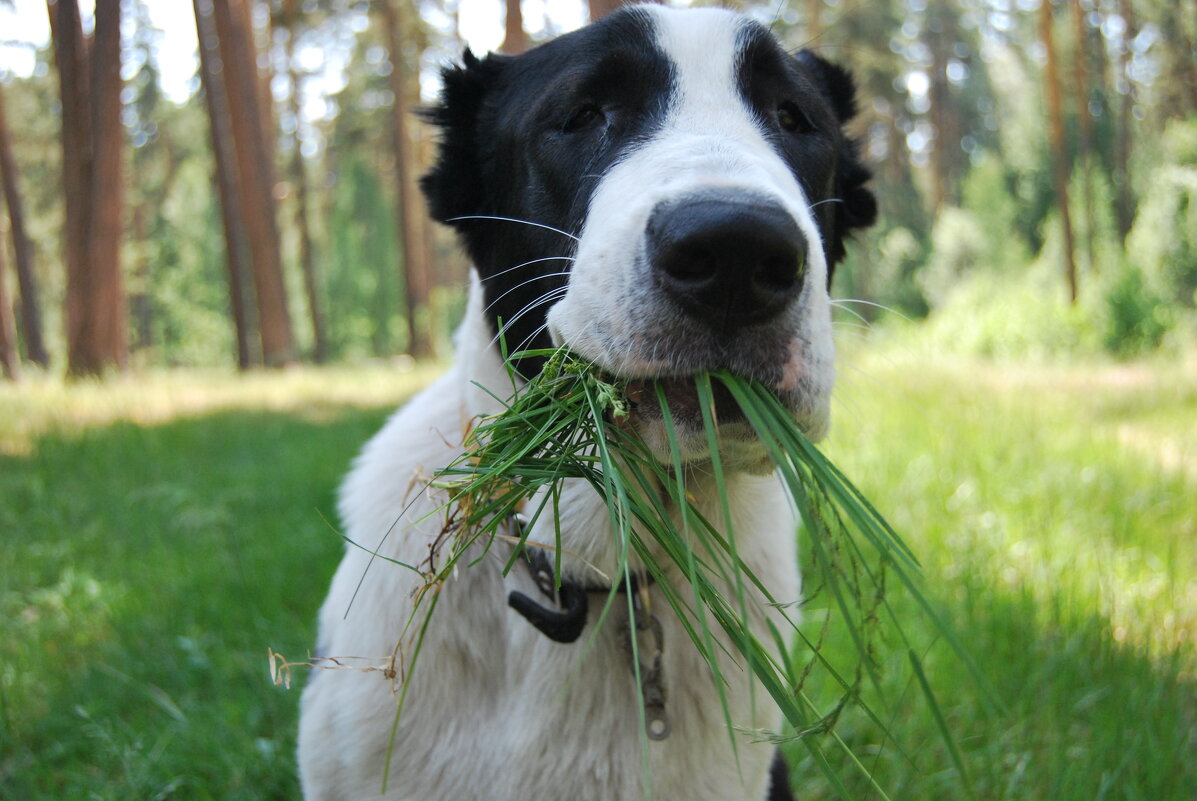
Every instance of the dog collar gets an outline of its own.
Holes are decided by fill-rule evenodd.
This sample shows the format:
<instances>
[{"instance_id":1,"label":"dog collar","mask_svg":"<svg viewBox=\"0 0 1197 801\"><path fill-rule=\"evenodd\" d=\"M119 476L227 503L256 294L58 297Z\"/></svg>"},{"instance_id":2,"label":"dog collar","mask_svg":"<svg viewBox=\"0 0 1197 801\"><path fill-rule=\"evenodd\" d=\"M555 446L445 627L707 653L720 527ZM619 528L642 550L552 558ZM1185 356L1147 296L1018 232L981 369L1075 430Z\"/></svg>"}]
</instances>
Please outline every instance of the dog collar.
<instances>
[{"instance_id":1,"label":"dog collar","mask_svg":"<svg viewBox=\"0 0 1197 801\"><path fill-rule=\"evenodd\" d=\"M663 628L657 616L652 613L648 589L654 581L650 574L633 573L619 583L615 591L630 595L632 610L628 621L623 624L623 648L633 675L638 675L645 714L646 731L650 739L663 740L669 736L671 725L665 709L666 689L662 659L664 642ZM574 643L580 636L587 620L590 593L611 592L611 587L562 578L558 590L552 562L546 550L525 544L520 547L520 559L527 567L537 587L553 606L543 605L520 591L510 591L507 604L548 638L562 644ZM517 538L522 541L527 522L520 515L512 514L512 522Z\"/></svg>"},{"instance_id":2,"label":"dog collar","mask_svg":"<svg viewBox=\"0 0 1197 801\"><path fill-rule=\"evenodd\" d=\"M539 631L555 642L566 644L574 642L579 638L586 623L589 604L588 594L611 592L611 586L592 582L576 581L562 576L559 589L548 550L525 544L518 547L523 562L540 591L554 606L541 604L524 593L515 590L508 594L508 605L521 615ZM645 590L655 581L648 573L632 572L628 578L621 581L615 591L622 594L632 592L635 602L648 606ZM509 517L513 531L512 539L523 541L527 522L521 514L514 513Z\"/></svg>"}]
</instances>

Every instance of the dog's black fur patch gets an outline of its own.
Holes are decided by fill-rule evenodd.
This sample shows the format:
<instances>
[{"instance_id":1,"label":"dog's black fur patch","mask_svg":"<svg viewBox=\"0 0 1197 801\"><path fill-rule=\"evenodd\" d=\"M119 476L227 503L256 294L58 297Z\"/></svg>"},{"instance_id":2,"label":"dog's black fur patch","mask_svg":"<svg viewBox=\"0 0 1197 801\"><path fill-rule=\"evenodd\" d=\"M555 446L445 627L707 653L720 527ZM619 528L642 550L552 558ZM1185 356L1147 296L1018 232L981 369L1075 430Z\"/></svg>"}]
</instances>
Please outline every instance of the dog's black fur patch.
<instances>
[{"instance_id":1,"label":"dog's black fur patch","mask_svg":"<svg viewBox=\"0 0 1197 801\"><path fill-rule=\"evenodd\" d=\"M657 45L651 15L636 9L626 9L515 57L490 54L481 60L467 51L461 65L444 69L441 101L425 114L442 131L437 163L421 181L434 218L456 228L483 281L488 315L495 327L504 320L508 349L550 346L543 318L566 282L577 237L596 185L621 155L652 135L665 119L675 84L670 61ZM740 91L774 145L802 183L823 230L829 273L844 256L844 239L853 229L871 224L877 209L872 195L864 185L870 174L858 158L856 144L841 131L855 111L854 88L847 72L806 51L794 57L784 53L764 27L747 23L741 35ZM804 128L796 133L778 128L777 110L780 103L791 104L803 118ZM535 224L483 219L477 217L503 217Z\"/></svg>"},{"instance_id":2,"label":"dog's black fur patch","mask_svg":"<svg viewBox=\"0 0 1197 801\"><path fill-rule=\"evenodd\" d=\"M484 283L489 315L495 323L504 320L508 348L550 347L551 341L542 327L550 302L536 302L565 285L576 243L568 235L578 236L592 195L602 176L628 147L650 135L663 119L672 78L670 63L654 44L652 25L645 13L629 9L515 57L491 54L480 60L467 52L462 66L446 68L441 103L427 116L443 130L438 161L422 182L434 218L456 228ZM474 218L492 216L536 224Z\"/></svg>"},{"instance_id":3,"label":"dog's black fur patch","mask_svg":"<svg viewBox=\"0 0 1197 801\"><path fill-rule=\"evenodd\" d=\"M794 57L784 52L765 28L753 25L745 27L741 35L743 53L738 77L741 93L802 186L823 232L829 286L836 266L845 256L845 239L853 229L873 224L877 207L872 194L864 185L871 173L859 160L857 143L842 130L856 114L855 88L849 72L804 49ZM800 117L798 131L783 130L776 119L782 106Z\"/></svg>"},{"instance_id":4,"label":"dog's black fur patch","mask_svg":"<svg viewBox=\"0 0 1197 801\"><path fill-rule=\"evenodd\" d=\"M767 801L796 801L790 785L789 768L780 750L775 753L770 769L770 786Z\"/></svg>"}]
</instances>

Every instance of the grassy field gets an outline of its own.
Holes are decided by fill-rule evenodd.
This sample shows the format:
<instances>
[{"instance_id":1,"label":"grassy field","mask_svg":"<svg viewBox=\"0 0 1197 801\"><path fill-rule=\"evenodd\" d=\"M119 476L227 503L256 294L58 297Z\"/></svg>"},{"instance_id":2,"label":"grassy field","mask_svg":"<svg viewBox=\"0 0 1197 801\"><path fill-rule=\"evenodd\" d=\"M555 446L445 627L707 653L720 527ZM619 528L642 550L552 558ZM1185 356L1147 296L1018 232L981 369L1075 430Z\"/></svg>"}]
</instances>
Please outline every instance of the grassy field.
<instances>
[{"instance_id":1,"label":"grassy field","mask_svg":"<svg viewBox=\"0 0 1197 801\"><path fill-rule=\"evenodd\" d=\"M356 450L395 405L431 374L380 369L300 371L238 379L221 374L179 373L67 389L48 382L0 392L0 799L148 798L225 799L296 798L293 749L298 694L269 684L266 649L301 657L313 639L313 618L342 546L334 529L334 487ZM992 705L961 664L912 616L912 643L957 742L968 778L961 780L916 686L903 643L883 641L881 690L866 693L894 737L889 741L859 712L847 710L836 728L893 799L977 799L1194 801L1197 789L1197 363L1058 368L964 363L891 355L846 358L829 453L889 517L923 559L927 588L979 662L996 698ZM791 749L802 801L835 797L801 748ZM825 747L855 798L880 798L826 739ZM822 599L815 595L807 619L817 620Z\"/></svg>"}]
</instances>

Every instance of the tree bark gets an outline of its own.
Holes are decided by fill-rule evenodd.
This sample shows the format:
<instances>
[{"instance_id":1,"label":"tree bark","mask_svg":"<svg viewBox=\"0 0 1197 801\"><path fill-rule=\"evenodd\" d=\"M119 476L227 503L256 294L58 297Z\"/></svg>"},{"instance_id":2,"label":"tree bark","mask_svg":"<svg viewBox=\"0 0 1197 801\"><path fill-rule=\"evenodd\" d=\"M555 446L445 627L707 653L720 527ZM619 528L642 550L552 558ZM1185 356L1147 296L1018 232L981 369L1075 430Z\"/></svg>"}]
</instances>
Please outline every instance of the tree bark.
<instances>
[{"instance_id":1,"label":"tree bark","mask_svg":"<svg viewBox=\"0 0 1197 801\"><path fill-rule=\"evenodd\" d=\"M123 203L122 151L124 131L121 123L120 0L97 0L95 34L90 40L84 37L76 0L48 0L59 77L62 112L63 175L66 200L65 251L67 266L66 314L69 375L99 375L109 365L122 369L128 364L124 290L120 261Z\"/></svg>"},{"instance_id":2,"label":"tree bark","mask_svg":"<svg viewBox=\"0 0 1197 801\"><path fill-rule=\"evenodd\" d=\"M295 194L295 223L299 238L299 257L313 334L313 360L318 364L323 364L327 359L327 340L321 307L320 297L308 211L308 187L305 164L302 149L302 105L301 100L302 82L295 54L295 43L298 25L298 10L296 0L288 0L286 7L288 35L286 54L291 93L290 109L294 122L293 146L290 172Z\"/></svg>"},{"instance_id":3,"label":"tree bark","mask_svg":"<svg viewBox=\"0 0 1197 801\"><path fill-rule=\"evenodd\" d=\"M270 57L270 50L273 37L272 14L265 15L263 27L254 26L252 10L255 0L241 0L235 7L240 16L238 26L248 32L248 38L256 75L259 103L260 127L264 134L264 141L270 165L278 165L276 133L278 129L276 122L272 89L273 77L273 63ZM272 169L271 178L278 178Z\"/></svg>"},{"instance_id":4,"label":"tree bark","mask_svg":"<svg viewBox=\"0 0 1197 801\"><path fill-rule=\"evenodd\" d=\"M93 149L93 167L89 237L91 284L90 302L97 352L80 367L79 373L96 374L103 366L112 365L125 369L128 359L128 330L121 256L124 227L124 178L123 174L124 128L121 119L121 0L97 0L95 29L91 55L91 102Z\"/></svg>"},{"instance_id":5,"label":"tree bark","mask_svg":"<svg viewBox=\"0 0 1197 801\"><path fill-rule=\"evenodd\" d=\"M136 244L133 271L135 291L129 295L129 307L134 337L130 347L135 353L153 347L153 303L150 289L152 268L147 229L148 203L143 201L136 204L132 210L131 230Z\"/></svg>"},{"instance_id":6,"label":"tree bark","mask_svg":"<svg viewBox=\"0 0 1197 801\"><path fill-rule=\"evenodd\" d=\"M813 42L819 38L822 32L822 12L823 0L807 0L807 10L806 39Z\"/></svg>"},{"instance_id":7,"label":"tree bark","mask_svg":"<svg viewBox=\"0 0 1197 801\"><path fill-rule=\"evenodd\" d=\"M49 0L48 4L60 92L63 160L62 167L65 201L63 247L67 278L65 301L65 315L68 355L78 347L77 342L85 337L86 280L85 265L90 189L91 150L90 117L87 111L87 90L86 47L76 0Z\"/></svg>"},{"instance_id":8,"label":"tree bark","mask_svg":"<svg viewBox=\"0 0 1197 801\"><path fill-rule=\"evenodd\" d=\"M199 46L201 80L208 112L216 177L226 249L226 270L230 296L230 307L235 329L238 368L245 371L259 360L253 350L251 333L255 327L250 315L252 310L246 299L251 290L248 279L248 244L236 173L236 162L229 121L228 102L222 77L223 69L221 62L211 0L193 0Z\"/></svg>"},{"instance_id":9,"label":"tree bark","mask_svg":"<svg viewBox=\"0 0 1197 801\"><path fill-rule=\"evenodd\" d=\"M16 343L16 330L12 306L8 295L7 280L6 251L2 237L0 237L0 369L6 379L16 382L20 377L20 367ZM1 234L4 226L0 226Z\"/></svg>"},{"instance_id":10,"label":"tree bark","mask_svg":"<svg viewBox=\"0 0 1197 801\"><path fill-rule=\"evenodd\" d=\"M616 10L621 6L625 4L625 0L587 0L590 20L595 21L611 13Z\"/></svg>"},{"instance_id":11,"label":"tree bark","mask_svg":"<svg viewBox=\"0 0 1197 801\"><path fill-rule=\"evenodd\" d=\"M263 361L267 367L278 367L293 363L295 358L292 330L281 261L274 192L274 174L267 132L261 128L264 117L255 49L251 31L244 26L249 17L243 0L213 0L214 17L223 67L222 72L230 117L238 184L244 216L257 304Z\"/></svg>"},{"instance_id":12,"label":"tree bark","mask_svg":"<svg viewBox=\"0 0 1197 801\"><path fill-rule=\"evenodd\" d=\"M520 0L505 0L505 38L500 47L500 51L511 54L518 54L526 51L528 47L528 38L523 25L522 10Z\"/></svg>"},{"instance_id":13,"label":"tree bark","mask_svg":"<svg viewBox=\"0 0 1197 801\"><path fill-rule=\"evenodd\" d=\"M595 21L613 12L623 6L633 4L642 0L587 0L590 21ZM665 0L643 0L645 2L649 2L657 4L663 4ZM720 0L720 5L727 6L727 0Z\"/></svg>"},{"instance_id":14,"label":"tree bark","mask_svg":"<svg viewBox=\"0 0 1197 801\"><path fill-rule=\"evenodd\" d=\"M1089 108L1090 93L1088 75L1089 46L1090 40L1085 22L1085 13L1079 0L1070 0L1075 42L1074 77L1077 102L1077 114L1079 125L1079 162L1082 173L1083 208L1085 220L1085 237L1084 244L1085 260L1091 273L1097 270L1097 252L1095 244L1095 215L1092 185L1092 154L1093 150L1092 119Z\"/></svg>"},{"instance_id":15,"label":"tree bark","mask_svg":"<svg viewBox=\"0 0 1197 801\"><path fill-rule=\"evenodd\" d=\"M1046 64L1044 77L1049 117L1055 190L1064 238L1064 263L1070 303L1075 304L1078 294L1073 235L1068 199L1068 177L1069 169L1065 144L1062 104L1056 53L1052 28L1053 18L1051 0L1043 0L1040 9L1040 32L1046 55Z\"/></svg>"},{"instance_id":16,"label":"tree bark","mask_svg":"<svg viewBox=\"0 0 1197 801\"><path fill-rule=\"evenodd\" d=\"M387 45L392 67L389 78L394 100L392 108L392 139L398 187L397 196L398 228L402 241L409 350L415 358L433 356L432 340L429 331L427 315L430 292L430 273L422 228L425 215L424 204L416 186L414 150L408 130L410 107L408 100L409 77L402 51L403 29L397 0L381 0L379 5L382 11Z\"/></svg>"},{"instance_id":17,"label":"tree bark","mask_svg":"<svg viewBox=\"0 0 1197 801\"><path fill-rule=\"evenodd\" d=\"M1129 43L1136 35L1136 21L1130 0L1118 0L1118 11L1124 22L1124 29L1118 60L1114 63L1117 71L1114 83L1116 91L1125 86L1125 92L1121 93L1115 140L1113 178L1116 192L1115 215L1120 239L1124 240L1132 227L1135 211L1135 201L1131 186L1130 154L1131 129L1134 124L1133 109L1135 102L1134 86L1129 79Z\"/></svg>"},{"instance_id":18,"label":"tree bark","mask_svg":"<svg viewBox=\"0 0 1197 801\"><path fill-rule=\"evenodd\" d=\"M34 264L33 248L26 229L23 201L19 191L19 180L18 171L12 149L2 84L0 87L0 178L11 224L11 230L19 296L20 327L29 361L43 368L48 367L49 359L44 343L42 317L40 307L38 285Z\"/></svg>"},{"instance_id":19,"label":"tree bark","mask_svg":"<svg viewBox=\"0 0 1197 801\"><path fill-rule=\"evenodd\" d=\"M932 59L929 94L931 119L935 132L930 154L932 179L931 201L933 213L945 204L958 203L957 183L960 171L960 124L957 106L948 77L948 65L956 38L956 10L943 0L939 0L927 8L927 43Z\"/></svg>"}]
</instances>

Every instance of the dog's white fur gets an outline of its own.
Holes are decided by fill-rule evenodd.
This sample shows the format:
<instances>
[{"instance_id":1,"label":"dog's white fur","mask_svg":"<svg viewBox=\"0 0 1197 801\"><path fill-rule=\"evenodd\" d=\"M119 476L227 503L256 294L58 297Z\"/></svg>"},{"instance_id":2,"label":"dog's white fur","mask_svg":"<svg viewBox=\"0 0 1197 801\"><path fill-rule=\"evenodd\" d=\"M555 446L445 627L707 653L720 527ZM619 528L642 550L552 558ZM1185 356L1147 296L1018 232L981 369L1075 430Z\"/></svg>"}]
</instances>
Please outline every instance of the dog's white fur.
<instances>
[{"instance_id":1,"label":"dog's white fur","mask_svg":"<svg viewBox=\"0 0 1197 801\"><path fill-rule=\"evenodd\" d=\"M552 642L506 605L507 593L517 589L537 598L537 590L523 569L503 578L499 552L454 576L442 589L418 661L406 676L406 705L393 749L387 799L550 799L631 801L651 795L663 799L763 799L774 748L737 733L733 746L710 672L656 590L655 608L664 628L664 663L672 734L647 745L647 777L634 682L614 619L627 614L620 606L588 645L601 603L593 603L585 636L573 645ZM671 354L668 340L645 341L668 327L652 329L657 302L641 285L644 222L657 201L705 187L731 187L771 198L789 211L810 243L806 288L784 323L790 357L780 381L802 381L808 393L804 423L815 435L825 431L833 370L828 303L820 237L802 190L762 135L735 91L732 52L738 16L719 10L675 12L653 7L663 47L677 65L682 91L662 130L604 177L593 199L566 295L547 318L555 338L620 375L667 374ZM346 535L361 547L349 547L320 613L320 656L386 658L395 650L422 579L370 553L416 566L426 559L444 520L432 513L446 498L425 486L434 472L457 458L468 421L497 410L498 402L471 382L502 391L509 383L484 313L481 287L475 278L457 344L459 363L393 417L364 450L342 489L341 506ZM395 683L378 673L334 669L313 675L304 691L299 755L305 796L312 801L379 797L396 709ZM732 522L742 559L780 602L799 598L794 515L775 475L728 474ZM589 487L568 486L560 526L567 574L594 580L587 563L612 575L617 561L605 506ZM775 731L781 723L778 711L742 665L725 656L726 697L735 725ZM691 469L690 488L710 520L722 519L700 461ZM751 616L763 642L771 642L764 620L780 614L752 596ZM690 456L702 455L696 438Z\"/></svg>"},{"instance_id":2,"label":"dog's white fur","mask_svg":"<svg viewBox=\"0 0 1197 801\"><path fill-rule=\"evenodd\" d=\"M693 361L694 355L681 353L691 338L690 321L680 321L646 279L645 227L653 208L661 201L711 189L734 190L779 204L793 217L809 246L808 274L802 296L787 311L775 336L789 341L789 359L782 369L781 391L791 391L801 381L806 388L799 420L813 439L825 436L829 425L829 398L835 377L826 263L820 234L801 186L745 108L735 85L735 25L743 18L721 9L694 9L681 13L652 5L659 22L660 44L677 66L677 93L662 131L610 170L594 194L565 297L548 312L548 325L554 339L620 376L654 377L675 371L678 361ZM683 429L683 455L701 455L706 449L705 434L698 428ZM734 436L725 438L725 460L735 461L740 450ZM659 452L668 453L654 431L642 431Z\"/></svg>"}]
</instances>

